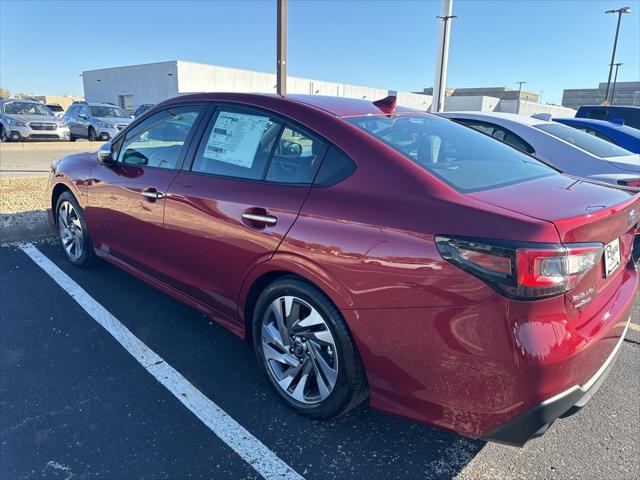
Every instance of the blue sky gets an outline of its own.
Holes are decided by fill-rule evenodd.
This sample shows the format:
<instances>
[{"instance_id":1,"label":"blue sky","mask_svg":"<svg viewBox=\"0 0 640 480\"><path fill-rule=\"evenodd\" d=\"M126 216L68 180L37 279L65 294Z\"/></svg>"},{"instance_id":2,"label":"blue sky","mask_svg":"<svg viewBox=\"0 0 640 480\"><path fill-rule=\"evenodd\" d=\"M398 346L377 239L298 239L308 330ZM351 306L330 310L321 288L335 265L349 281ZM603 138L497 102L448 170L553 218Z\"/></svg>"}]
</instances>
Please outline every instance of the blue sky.
<instances>
[{"instance_id":1,"label":"blue sky","mask_svg":"<svg viewBox=\"0 0 640 480\"><path fill-rule=\"evenodd\" d=\"M179 59L265 71L275 71L275 0L243 1L58 1L0 0L0 84L14 93L82 95L82 70ZM568 0L508 1L454 0L454 14L459 16L452 27L448 87L509 86L517 89L516 80L526 80L525 89L543 93L543 101L560 103L563 88L593 87L607 79L616 17L602 13L608 9L629 5L634 12L624 16L616 60L624 63L619 72L618 81L640 81L640 0ZM414 92L432 86L440 1L321 1L289 0L289 75Z\"/></svg>"}]
</instances>

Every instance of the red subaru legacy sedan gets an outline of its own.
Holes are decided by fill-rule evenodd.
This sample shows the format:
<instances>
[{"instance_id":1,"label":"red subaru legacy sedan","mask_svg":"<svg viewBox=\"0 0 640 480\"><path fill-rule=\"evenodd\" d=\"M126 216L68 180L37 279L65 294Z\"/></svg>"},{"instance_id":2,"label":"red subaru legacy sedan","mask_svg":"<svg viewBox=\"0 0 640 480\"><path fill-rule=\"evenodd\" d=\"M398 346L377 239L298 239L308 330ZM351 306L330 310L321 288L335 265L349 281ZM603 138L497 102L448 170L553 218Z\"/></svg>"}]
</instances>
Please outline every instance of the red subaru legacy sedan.
<instances>
[{"instance_id":1,"label":"red subaru legacy sedan","mask_svg":"<svg viewBox=\"0 0 640 480\"><path fill-rule=\"evenodd\" d=\"M630 251L640 212L640 196L563 175L537 160L483 134L434 115L395 107L393 96L374 103L342 98L237 94L199 94L171 99L149 110L96 152L70 155L53 164L49 183L50 217L70 262L83 267L103 258L207 314L253 345L259 364L276 394L295 411L316 419L343 415L366 399L376 408L476 438L519 445L544 432L553 421L584 406L604 380L624 339L638 282Z\"/></svg>"}]
</instances>

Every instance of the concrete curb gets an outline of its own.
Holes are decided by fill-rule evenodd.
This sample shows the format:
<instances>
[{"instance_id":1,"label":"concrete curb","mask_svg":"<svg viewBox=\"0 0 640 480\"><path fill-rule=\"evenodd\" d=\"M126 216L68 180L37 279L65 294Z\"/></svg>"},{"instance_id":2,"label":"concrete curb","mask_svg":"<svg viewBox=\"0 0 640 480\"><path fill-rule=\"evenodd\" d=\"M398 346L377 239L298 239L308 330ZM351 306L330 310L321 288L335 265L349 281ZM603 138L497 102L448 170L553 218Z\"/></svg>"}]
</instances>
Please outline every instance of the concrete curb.
<instances>
[{"instance_id":1,"label":"concrete curb","mask_svg":"<svg viewBox=\"0 0 640 480\"><path fill-rule=\"evenodd\" d=\"M7 214L0 215L1 232L0 237L0 244L6 244L19 242L34 241L55 237L55 233L49 224L47 219L46 212L37 212L38 214L34 219L33 212L23 212L25 213Z\"/></svg>"}]
</instances>

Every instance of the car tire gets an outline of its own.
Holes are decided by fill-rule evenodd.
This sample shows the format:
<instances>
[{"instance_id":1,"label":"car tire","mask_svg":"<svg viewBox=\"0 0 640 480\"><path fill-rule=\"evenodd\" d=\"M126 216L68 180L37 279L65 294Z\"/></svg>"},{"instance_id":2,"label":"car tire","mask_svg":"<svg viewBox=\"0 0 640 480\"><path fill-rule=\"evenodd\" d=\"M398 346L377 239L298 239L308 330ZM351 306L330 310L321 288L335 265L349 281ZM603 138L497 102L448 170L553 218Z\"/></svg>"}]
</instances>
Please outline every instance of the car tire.
<instances>
[{"instance_id":1,"label":"car tire","mask_svg":"<svg viewBox=\"0 0 640 480\"><path fill-rule=\"evenodd\" d=\"M97 141L97 136L95 130L92 128L94 127L89 127L88 132L88 140L91 141Z\"/></svg>"},{"instance_id":2,"label":"car tire","mask_svg":"<svg viewBox=\"0 0 640 480\"><path fill-rule=\"evenodd\" d=\"M76 142L77 139L78 138L73 135L70 135L69 140L71 142Z\"/></svg>"},{"instance_id":3,"label":"car tire","mask_svg":"<svg viewBox=\"0 0 640 480\"><path fill-rule=\"evenodd\" d=\"M302 416L318 419L332 419L345 414L363 402L368 397L368 386L363 365L355 344L341 313L325 294L314 286L294 276L286 276L275 281L264 289L257 300L252 321L253 343L258 362L272 388L287 405ZM288 325L284 332L279 329L276 311L284 309L283 323Z\"/></svg>"},{"instance_id":4,"label":"car tire","mask_svg":"<svg viewBox=\"0 0 640 480\"><path fill-rule=\"evenodd\" d=\"M0 142L7 142L8 140L6 132L3 125L0 125Z\"/></svg>"},{"instance_id":5,"label":"car tire","mask_svg":"<svg viewBox=\"0 0 640 480\"><path fill-rule=\"evenodd\" d=\"M98 264L98 259L93 248L93 244L89 234L82 210L79 205L76 199L71 192L65 191L60 196L56 204L55 215L56 213L56 223L58 227L58 234L61 245L69 261L74 265L80 267L89 267Z\"/></svg>"}]
</instances>

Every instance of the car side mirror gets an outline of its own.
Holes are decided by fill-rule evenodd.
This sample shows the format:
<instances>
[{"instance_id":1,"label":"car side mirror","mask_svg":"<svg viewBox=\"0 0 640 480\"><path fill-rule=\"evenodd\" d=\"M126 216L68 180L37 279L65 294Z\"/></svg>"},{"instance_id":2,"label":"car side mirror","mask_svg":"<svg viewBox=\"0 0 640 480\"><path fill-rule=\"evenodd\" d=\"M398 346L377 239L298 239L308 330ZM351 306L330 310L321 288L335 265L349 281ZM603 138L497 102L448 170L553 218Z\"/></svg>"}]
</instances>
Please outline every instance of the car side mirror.
<instances>
[{"instance_id":1,"label":"car side mirror","mask_svg":"<svg viewBox=\"0 0 640 480\"><path fill-rule=\"evenodd\" d=\"M290 156L296 157L302 155L302 145L293 141L283 140L281 143L281 153L285 155Z\"/></svg>"},{"instance_id":2,"label":"car side mirror","mask_svg":"<svg viewBox=\"0 0 640 480\"><path fill-rule=\"evenodd\" d=\"M104 165L111 166L117 163L116 159L113 157L112 148L112 144L109 142L100 147L97 153L97 159L99 163Z\"/></svg>"},{"instance_id":3,"label":"car side mirror","mask_svg":"<svg viewBox=\"0 0 640 480\"><path fill-rule=\"evenodd\" d=\"M79 114L78 117L79 118L85 120L87 119L87 116L83 114Z\"/></svg>"}]
</instances>

